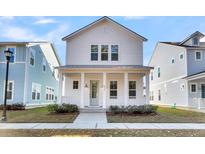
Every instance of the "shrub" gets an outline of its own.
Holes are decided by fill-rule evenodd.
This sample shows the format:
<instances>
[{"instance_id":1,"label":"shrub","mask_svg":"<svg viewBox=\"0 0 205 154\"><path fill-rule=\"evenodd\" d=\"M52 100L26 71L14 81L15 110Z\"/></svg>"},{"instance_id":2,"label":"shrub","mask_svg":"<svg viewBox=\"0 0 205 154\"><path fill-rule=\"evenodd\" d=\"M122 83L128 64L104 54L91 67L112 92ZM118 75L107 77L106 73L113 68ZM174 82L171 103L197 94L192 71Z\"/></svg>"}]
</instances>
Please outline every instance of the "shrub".
<instances>
[{"instance_id":1,"label":"shrub","mask_svg":"<svg viewBox=\"0 0 205 154\"><path fill-rule=\"evenodd\" d=\"M14 104L7 104L6 109L9 110L25 110L25 105L22 103L16 103ZM0 110L3 110L3 106L5 105L1 104L0 106Z\"/></svg>"},{"instance_id":2,"label":"shrub","mask_svg":"<svg viewBox=\"0 0 205 154\"><path fill-rule=\"evenodd\" d=\"M78 109L77 105L71 104L60 104L62 105L56 104L51 104L47 106L48 112L51 113L69 113L78 112Z\"/></svg>"},{"instance_id":3,"label":"shrub","mask_svg":"<svg viewBox=\"0 0 205 154\"><path fill-rule=\"evenodd\" d=\"M157 110L158 106L150 105L141 105L139 106L135 105L131 106L131 105L126 107L122 106L121 107L119 106L110 106L109 111L110 112L113 114L125 113L132 114L150 114L157 113Z\"/></svg>"}]
</instances>

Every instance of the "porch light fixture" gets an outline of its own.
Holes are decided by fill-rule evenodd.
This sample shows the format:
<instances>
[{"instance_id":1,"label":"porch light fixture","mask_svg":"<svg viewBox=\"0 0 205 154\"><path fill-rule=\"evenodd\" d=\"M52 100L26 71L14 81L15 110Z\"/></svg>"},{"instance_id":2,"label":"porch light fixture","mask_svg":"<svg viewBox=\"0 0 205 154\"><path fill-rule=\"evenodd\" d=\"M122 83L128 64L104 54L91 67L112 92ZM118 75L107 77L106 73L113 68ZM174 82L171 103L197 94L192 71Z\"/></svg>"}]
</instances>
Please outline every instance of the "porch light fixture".
<instances>
[{"instance_id":1,"label":"porch light fixture","mask_svg":"<svg viewBox=\"0 0 205 154\"><path fill-rule=\"evenodd\" d=\"M6 59L6 71L5 86L5 91L4 95L5 93L4 100L3 111L2 120L1 118L2 122L6 122L7 120L6 110L7 102L7 94L8 80L9 66L10 59L13 53L9 50L8 50L4 51L4 52Z\"/></svg>"}]
</instances>

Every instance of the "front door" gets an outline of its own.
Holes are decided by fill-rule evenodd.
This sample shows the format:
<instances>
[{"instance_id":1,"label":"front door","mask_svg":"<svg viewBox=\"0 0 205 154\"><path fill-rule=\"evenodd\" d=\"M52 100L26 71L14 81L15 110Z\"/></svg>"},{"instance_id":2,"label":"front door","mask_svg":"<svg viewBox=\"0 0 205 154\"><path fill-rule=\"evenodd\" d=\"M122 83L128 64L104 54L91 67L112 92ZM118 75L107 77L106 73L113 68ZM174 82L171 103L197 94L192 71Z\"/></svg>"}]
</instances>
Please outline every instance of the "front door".
<instances>
[{"instance_id":1,"label":"front door","mask_svg":"<svg viewBox=\"0 0 205 154\"><path fill-rule=\"evenodd\" d=\"M201 98L205 98L205 84L201 84Z\"/></svg>"},{"instance_id":2,"label":"front door","mask_svg":"<svg viewBox=\"0 0 205 154\"><path fill-rule=\"evenodd\" d=\"M98 106L99 105L98 102L98 97L99 93L98 95L99 91L99 81L95 80L91 80L90 83L90 106Z\"/></svg>"}]
</instances>

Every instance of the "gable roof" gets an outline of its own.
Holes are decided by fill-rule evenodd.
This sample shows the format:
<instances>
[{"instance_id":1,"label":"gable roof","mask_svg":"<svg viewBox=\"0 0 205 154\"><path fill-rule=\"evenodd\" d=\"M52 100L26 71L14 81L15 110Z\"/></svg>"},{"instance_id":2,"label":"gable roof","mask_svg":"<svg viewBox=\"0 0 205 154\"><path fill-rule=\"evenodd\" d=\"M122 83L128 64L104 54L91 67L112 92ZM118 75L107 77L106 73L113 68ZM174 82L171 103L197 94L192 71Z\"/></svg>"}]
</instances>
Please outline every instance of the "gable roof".
<instances>
[{"instance_id":1,"label":"gable roof","mask_svg":"<svg viewBox=\"0 0 205 154\"><path fill-rule=\"evenodd\" d=\"M179 45L182 45L190 39L198 35L200 36L200 38L204 37L204 34L200 33L202 32L197 31L195 32L186 38L181 42L180 41Z\"/></svg>"},{"instance_id":2,"label":"gable roof","mask_svg":"<svg viewBox=\"0 0 205 154\"><path fill-rule=\"evenodd\" d=\"M86 26L85 26L70 34L62 38L63 42L64 41L69 38L87 29L96 24L105 20L107 20L121 27L131 33L137 36L138 37L142 38L144 42L145 41L146 41L148 40L144 37L133 31L117 22L110 18L106 16L105 16L103 17L102 17L99 19L91 23Z\"/></svg>"}]
</instances>

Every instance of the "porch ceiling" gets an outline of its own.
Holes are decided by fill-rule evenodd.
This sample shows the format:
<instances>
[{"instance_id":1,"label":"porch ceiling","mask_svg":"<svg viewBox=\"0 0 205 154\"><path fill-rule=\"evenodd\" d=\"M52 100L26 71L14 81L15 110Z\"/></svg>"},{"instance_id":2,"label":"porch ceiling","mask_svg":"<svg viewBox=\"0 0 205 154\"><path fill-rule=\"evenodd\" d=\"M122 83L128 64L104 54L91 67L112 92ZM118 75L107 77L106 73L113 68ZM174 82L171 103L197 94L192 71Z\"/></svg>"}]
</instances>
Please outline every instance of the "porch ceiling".
<instances>
[{"instance_id":1,"label":"porch ceiling","mask_svg":"<svg viewBox=\"0 0 205 154\"><path fill-rule=\"evenodd\" d=\"M108 71L113 72L122 72L126 71L141 72L148 72L152 69L154 68L146 66L140 65L67 65L58 67L55 68L62 72L77 72L81 71L92 72L101 72L105 71L110 72Z\"/></svg>"}]
</instances>

